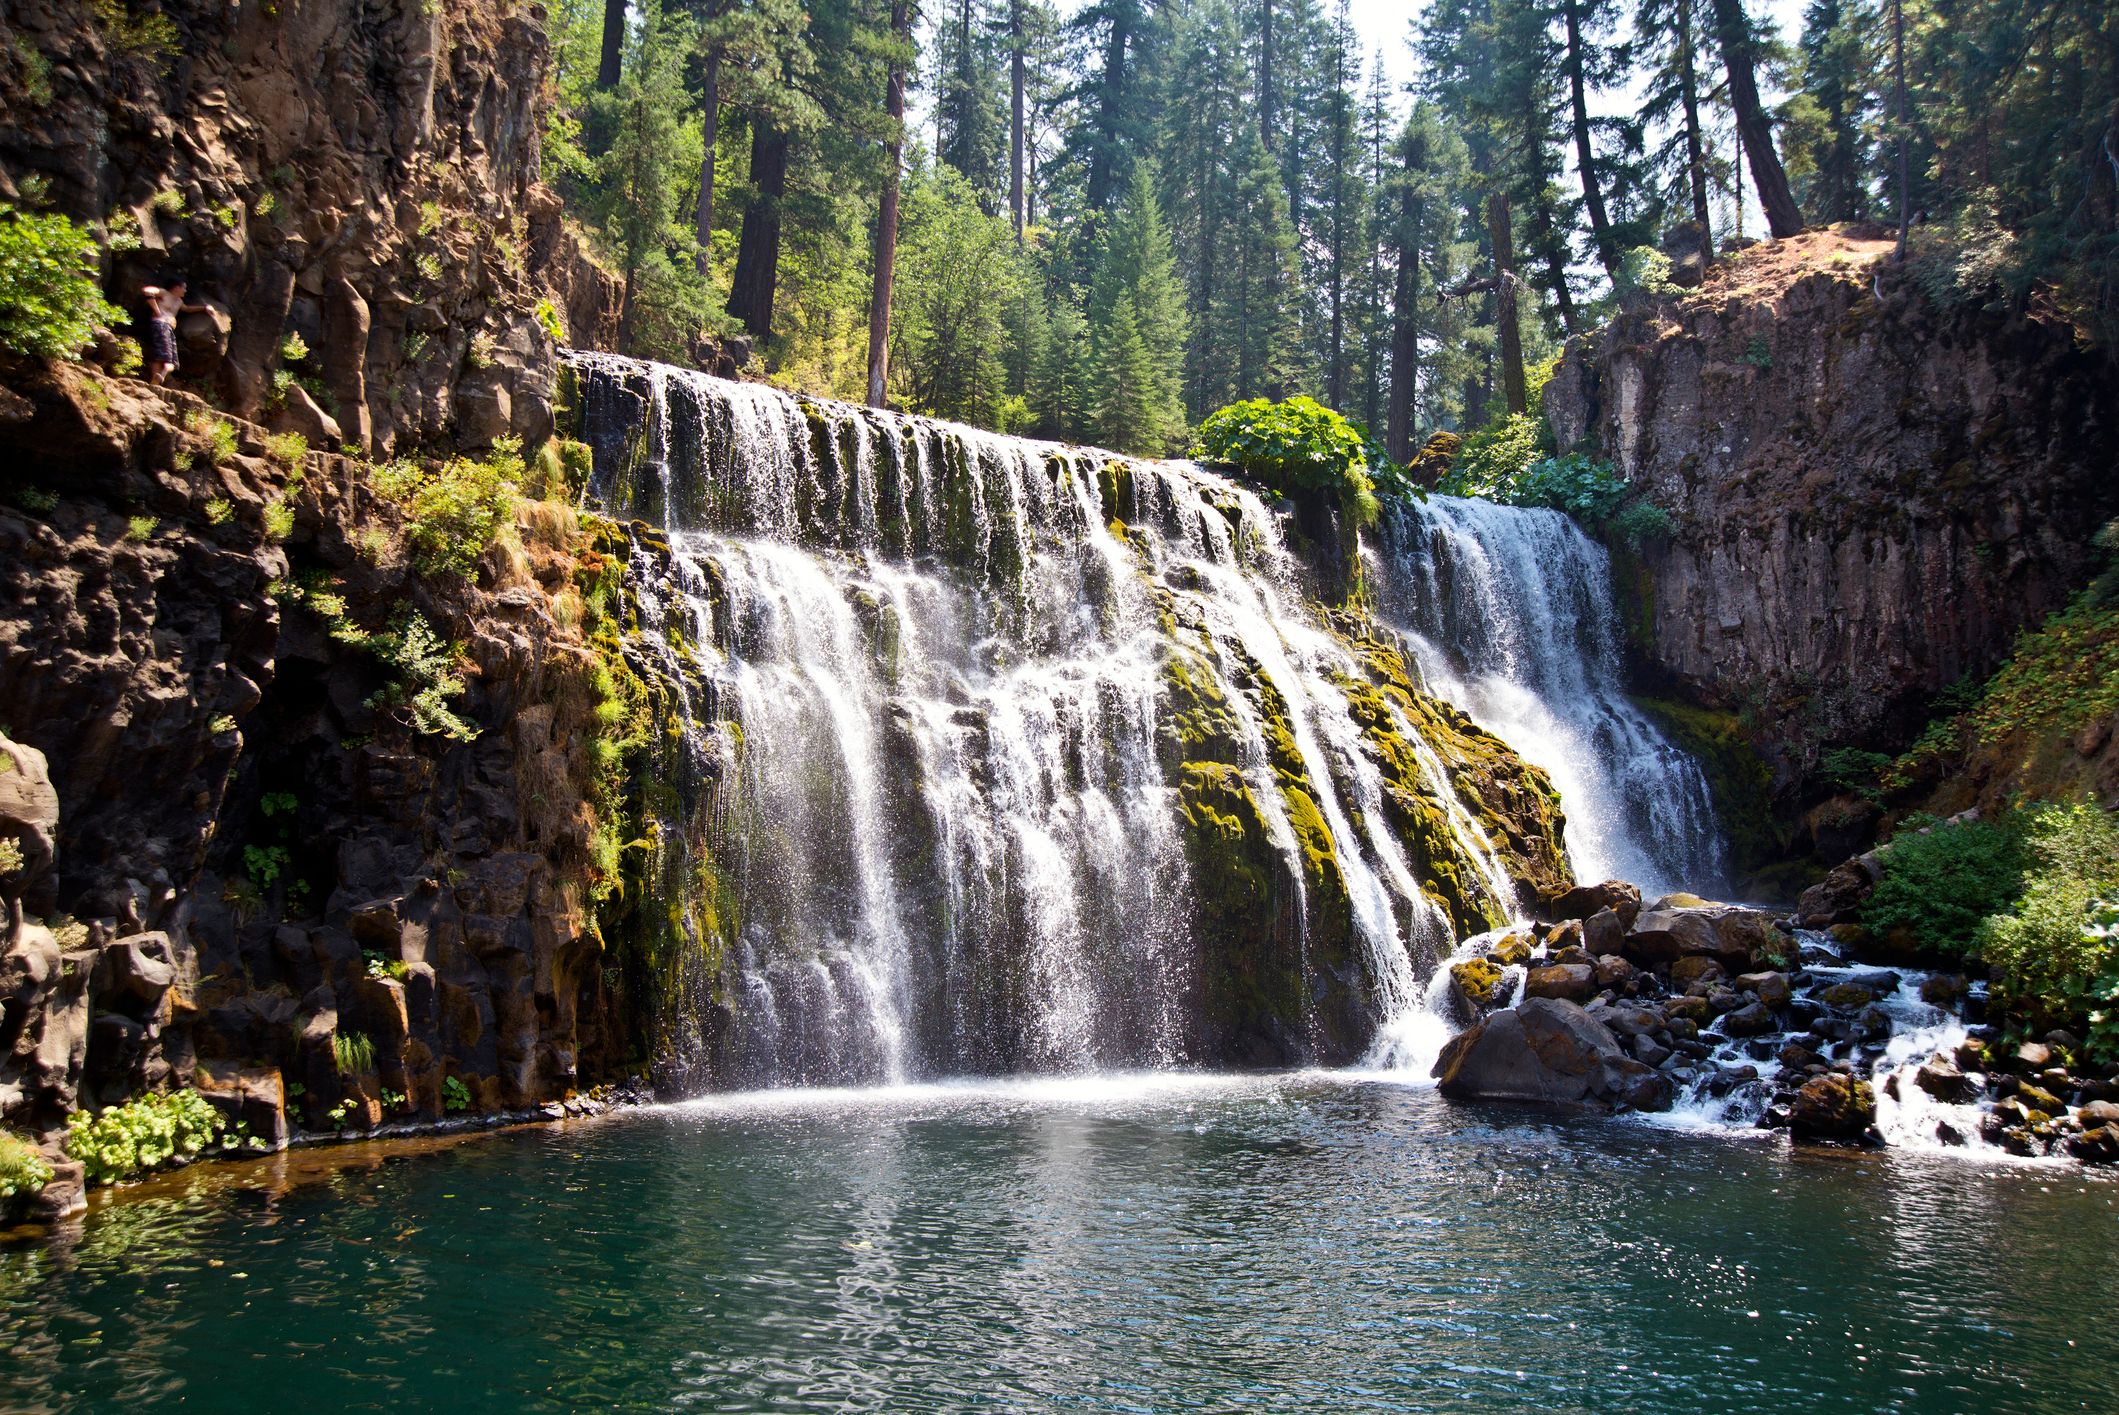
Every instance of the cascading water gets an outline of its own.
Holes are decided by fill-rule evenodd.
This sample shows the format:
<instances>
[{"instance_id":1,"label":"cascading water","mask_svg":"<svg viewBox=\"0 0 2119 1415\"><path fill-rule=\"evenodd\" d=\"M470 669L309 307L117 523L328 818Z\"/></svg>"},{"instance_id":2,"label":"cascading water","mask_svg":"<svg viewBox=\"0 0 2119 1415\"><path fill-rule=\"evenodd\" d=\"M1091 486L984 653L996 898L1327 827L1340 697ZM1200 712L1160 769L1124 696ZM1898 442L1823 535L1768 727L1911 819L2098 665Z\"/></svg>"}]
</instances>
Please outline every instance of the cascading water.
<instances>
[{"instance_id":1,"label":"cascading water","mask_svg":"<svg viewBox=\"0 0 2119 1415\"><path fill-rule=\"evenodd\" d=\"M1526 879L1546 886L1564 871L1544 797L1522 791L1514 756L1451 709L1411 690L1403 662L1366 619L1322 611L1288 513L1188 462L1144 462L821 401L607 355L572 360L598 501L635 523L628 580L641 623L626 653L672 689L686 766L661 794L659 841L693 852L659 878L714 897L710 920L690 930L706 976L683 1021L709 1085L849 1084L982 1072L1398 1057L1407 1020L1425 1015L1424 977L1460 934L1517 917Z\"/></svg>"},{"instance_id":2,"label":"cascading water","mask_svg":"<svg viewBox=\"0 0 2119 1415\"><path fill-rule=\"evenodd\" d=\"M1726 861L1706 779L1696 761L1671 743L1624 695L1608 556L1563 513L1436 495L1423 502L1391 502L1375 537L1376 581L1383 614L1404 633L1429 689L1460 706L1552 776L1566 804L1568 849L1578 878L1631 880L1649 894L1714 888L1726 879Z\"/></svg>"}]
</instances>

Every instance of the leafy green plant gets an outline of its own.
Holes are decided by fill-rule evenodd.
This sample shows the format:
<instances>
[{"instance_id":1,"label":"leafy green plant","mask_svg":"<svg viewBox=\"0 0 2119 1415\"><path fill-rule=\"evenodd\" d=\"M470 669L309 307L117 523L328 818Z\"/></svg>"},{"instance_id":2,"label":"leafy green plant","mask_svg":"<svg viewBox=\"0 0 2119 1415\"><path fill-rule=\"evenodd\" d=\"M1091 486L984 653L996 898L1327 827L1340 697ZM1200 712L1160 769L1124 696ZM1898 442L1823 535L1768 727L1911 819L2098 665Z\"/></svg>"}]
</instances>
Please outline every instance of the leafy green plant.
<instances>
[{"instance_id":1,"label":"leafy green plant","mask_svg":"<svg viewBox=\"0 0 2119 1415\"><path fill-rule=\"evenodd\" d=\"M1761 371L1770 370L1773 364L1770 342L1763 332L1752 335L1742 356L1743 361L1752 367Z\"/></svg>"},{"instance_id":2,"label":"leafy green plant","mask_svg":"<svg viewBox=\"0 0 2119 1415\"><path fill-rule=\"evenodd\" d=\"M293 532L295 525L295 513L293 507L284 498L276 497L264 505L261 514L261 522L267 538L274 541L283 540Z\"/></svg>"},{"instance_id":3,"label":"leafy green plant","mask_svg":"<svg viewBox=\"0 0 2119 1415\"><path fill-rule=\"evenodd\" d=\"M205 503L204 510L205 517L209 524L216 526L227 524L233 517L234 510L232 502L225 498L214 498Z\"/></svg>"},{"instance_id":4,"label":"leafy green plant","mask_svg":"<svg viewBox=\"0 0 2119 1415\"><path fill-rule=\"evenodd\" d=\"M1462 438L1449 467L1436 488L1445 494L1489 499L1517 505L1511 495L1526 469L1541 456L1541 424L1526 414L1508 416Z\"/></svg>"},{"instance_id":5,"label":"leafy green plant","mask_svg":"<svg viewBox=\"0 0 2119 1415\"><path fill-rule=\"evenodd\" d=\"M343 1076L360 1076L372 1073L375 1068L375 1050L372 1040L363 1033L341 1031L333 1035L333 1059L337 1072Z\"/></svg>"},{"instance_id":6,"label":"leafy green plant","mask_svg":"<svg viewBox=\"0 0 2119 1415\"><path fill-rule=\"evenodd\" d=\"M327 1117L335 1128L342 1128L355 1109L355 1103L349 1100L344 1100L329 1108L326 1112Z\"/></svg>"},{"instance_id":7,"label":"leafy green plant","mask_svg":"<svg viewBox=\"0 0 2119 1415\"><path fill-rule=\"evenodd\" d=\"M525 472L519 439L502 438L484 459L452 458L426 471L410 461L395 462L371 471L370 482L378 493L398 503L407 512L406 533L418 568L426 574L454 573L468 578L474 575L481 555L505 527L512 526L517 487Z\"/></svg>"},{"instance_id":8,"label":"leafy green plant","mask_svg":"<svg viewBox=\"0 0 2119 1415\"><path fill-rule=\"evenodd\" d=\"M108 364L109 372L120 377L135 377L142 371L144 354L139 341L128 335L118 335L113 342L115 351Z\"/></svg>"},{"instance_id":9,"label":"leafy green plant","mask_svg":"<svg viewBox=\"0 0 2119 1415\"><path fill-rule=\"evenodd\" d=\"M129 516L126 539L136 542L145 542L152 537L159 524L159 519L151 515L142 515Z\"/></svg>"},{"instance_id":10,"label":"leafy green plant","mask_svg":"<svg viewBox=\"0 0 2119 1415\"><path fill-rule=\"evenodd\" d=\"M383 1108L387 1111L403 1111L408 1109L408 1101L406 1095L402 1092L386 1089L381 1092L380 1099Z\"/></svg>"},{"instance_id":11,"label":"leafy green plant","mask_svg":"<svg viewBox=\"0 0 2119 1415\"><path fill-rule=\"evenodd\" d=\"M397 679L369 699L369 707L396 711L413 732L467 742L477 737L477 729L449 708L448 700L466 691L456 648L438 635L417 609L406 612L389 631L372 635L372 647L383 662L397 672Z\"/></svg>"},{"instance_id":12,"label":"leafy green plant","mask_svg":"<svg viewBox=\"0 0 2119 1415\"><path fill-rule=\"evenodd\" d=\"M186 416L184 426L187 433L199 441L191 459L194 466L202 461L208 466L219 466L236 455L239 446L236 428L229 421L215 417L201 410L194 410Z\"/></svg>"},{"instance_id":13,"label":"leafy green plant","mask_svg":"<svg viewBox=\"0 0 2119 1415\"><path fill-rule=\"evenodd\" d=\"M1373 523L1378 509L1368 468L1367 440L1359 428L1334 411L1308 397L1299 396L1276 403L1257 398L1231 404L1210 415L1201 425L1196 452L1203 461L1232 468L1274 492L1320 491L1335 494L1353 511L1357 524Z\"/></svg>"},{"instance_id":14,"label":"leafy green plant","mask_svg":"<svg viewBox=\"0 0 2119 1415\"><path fill-rule=\"evenodd\" d=\"M1837 747L1825 751L1820 758L1820 773L1826 782L1841 791L1867 796L1876 792L1884 772L1890 767L1894 759L1887 754L1849 747Z\"/></svg>"},{"instance_id":15,"label":"leafy green plant","mask_svg":"<svg viewBox=\"0 0 2119 1415\"><path fill-rule=\"evenodd\" d=\"M301 466L309 451L308 441L302 434L292 432L269 435L264 442L265 455L272 461L287 470L291 471Z\"/></svg>"},{"instance_id":16,"label":"leafy green plant","mask_svg":"<svg viewBox=\"0 0 2119 1415\"><path fill-rule=\"evenodd\" d=\"M235 730L238 724L236 719L232 715L226 714L219 714L209 721L209 731L214 735L221 735Z\"/></svg>"},{"instance_id":17,"label":"leafy green plant","mask_svg":"<svg viewBox=\"0 0 2119 1415\"><path fill-rule=\"evenodd\" d=\"M25 854L19 840L14 835L0 836L0 880L13 875L22 869L26 861Z\"/></svg>"},{"instance_id":18,"label":"leafy green plant","mask_svg":"<svg viewBox=\"0 0 2119 1415\"><path fill-rule=\"evenodd\" d=\"M2029 863L2020 899L2009 909L1986 918L1977 932L1975 950L1992 971L1995 992L2008 1018L2035 1031L2064 1026L2082 1030L2091 1056L2100 1061L2119 1061L2119 817L2088 802L2036 808L2024 832Z\"/></svg>"},{"instance_id":19,"label":"leafy green plant","mask_svg":"<svg viewBox=\"0 0 2119 1415\"><path fill-rule=\"evenodd\" d=\"M88 1182L96 1185L128 1179L176 1160L193 1158L205 1150L227 1128L224 1118L197 1091L185 1090L144 1096L94 1114L80 1110L67 1117L66 1153L84 1165Z\"/></svg>"},{"instance_id":20,"label":"leafy green plant","mask_svg":"<svg viewBox=\"0 0 2119 1415\"><path fill-rule=\"evenodd\" d=\"M535 318L557 344L564 344L566 340L566 330L563 317L560 312L550 299L540 299L535 309Z\"/></svg>"},{"instance_id":21,"label":"leafy green plant","mask_svg":"<svg viewBox=\"0 0 2119 1415\"><path fill-rule=\"evenodd\" d=\"M163 69L181 52L181 35L173 19L160 12L139 13L125 0L91 0L91 7L113 47L122 55L149 60Z\"/></svg>"},{"instance_id":22,"label":"leafy green plant","mask_svg":"<svg viewBox=\"0 0 2119 1415\"><path fill-rule=\"evenodd\" d=\"M1901 936L1915 945L1961 955L1970 953L1983 920L2008 909L2021 892L2027 858L2021 822L2012 817L1953 822L1915 815L1904 822L1883 857L1882 878L1862 909L1861 922L1879 937Z\"/></svg>"},{"instance_id":23,"label":"leafy green plant","mask_svg":"<svg viewBox=\"0 0 2119 1415\"><path fill-rule=\"evenodd\" d=\"M1655 247L1643 245L1632 248L1625 253L1613 282L1619 292L1638 292L1659 298L1677 295L1682 292L1672 279L1672 263L1668 255Z\"/></svg>"},{"instance_id":24,"label":"leafy green plant","mask_svg":"<svg viewBox=\"0 0 2119 1415\"><path fill-rule=\"evenodd\" d=\"M386 979L402 981L409 976L409 965L401 959L389 958L379 953L370 951L363 954L366 975L372 979L382 980Z\"/></svg>"},{"instance_id":25,"label":"leafy green plant","mask_svg":"<svg viewBox=\"0 0 2119 1415\"><path fill-rule=\"evenodd\" d=\"M290 862L290 853L284 845L246 845L242 852L246 876L260 890L269 889L278 879Z\"/></svg>"},{"instance_id":26,"label":"leafy green plant","mask_svg":"<svg viewBox=\"0 0 2119 1415\"><path fill-rule=\"evenodd\" d=\"M53 1170L34 1146L12 1132L0 1131L0 1203L40 1193L53 1176Z\"/></svg>"},{"instance_id":27,"label":"leafy green plant","mask_svg":"<svg viewBox=\"0 0 2119 1415\"><path fill-rule=\"evenodd\" d=\"M103 298L99 280L99 254L94 233L61 215L32 215L0 202L0 346L28 356L75 359L96 340L98 326L123 326L126 314Z\"/></svg>"},{"instance_id":28,"label":"leafy green plant","mask_svg":"<svg viewBox=\"0 0 2119 1415\"><path fill-rule=\"evenodd\" d=\"M8 498L21 509L39 515L47 514L58 506L59 497L47 489L32 485L24 484L10 488Z\"/></svg>"},{"instance_id":29,"label":"leafy green plant","mask_svg":"<svg viewBox=\"0 0 2119 1415\"><path fill-rule=\"evenodd\" d=\"M279 350L282 360L289 363L298 363L304 361L310 352L309 347L298 331L291 331L283 337Z\"/></svg>"},{"instance_id":30,"label":"leafy green plant","mask_svg":"<svg viewBox=\"0 0 2119 1415\"><path fill-rule=\"evenodd\" d=\"M472 1103L472 1097L465 1083L455 1076L446 1076L442 1084L443 1107L446 1112L456 1113L468 1110Z\"/></svg>"}]
</instances>

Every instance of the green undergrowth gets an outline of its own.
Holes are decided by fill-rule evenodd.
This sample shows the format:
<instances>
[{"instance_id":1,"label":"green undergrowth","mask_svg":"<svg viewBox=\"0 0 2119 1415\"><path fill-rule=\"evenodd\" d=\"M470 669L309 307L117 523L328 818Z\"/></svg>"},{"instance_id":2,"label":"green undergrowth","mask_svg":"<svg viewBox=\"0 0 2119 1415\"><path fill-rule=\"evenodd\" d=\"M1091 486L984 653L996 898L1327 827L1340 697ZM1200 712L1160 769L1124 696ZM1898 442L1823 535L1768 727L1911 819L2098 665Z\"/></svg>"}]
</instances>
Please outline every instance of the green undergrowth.
<instances>
[{"instance_id":1,"label":"green undergrowth","mask_svg":"<svg viewBox=\"0 0 2119 1415\"><path fill-rule=\"evenodd\" d=\"M33 1196L41 1191L53 1176L53 1170L34 1146L12 1132L0 1131L0 1211L11 1200Z\"/></svg>"},{"instance_id":2,"label":"green undergrowth","mask_svg":"<svg viewBox=\"0 0 2119 1415\"><path fill-rule=\"evenodd\" d=\"M2028 807L1991 819L1938 822L1922 816L1911 819L1884 851L1882 879L1863 909L1863 926L1892 941L1984 965L1990 972L1996 1009L2012 1034L2034 1036L2061 1027L2082 1038L2092 1058L2119 1062L2119 817L2089 801Z\"/></svg>"},{"instance_id":3,"label":"green undergrowth","mask_svg":"<svg viewBox=\"0 0 2119 1415\"><path fill-rule=\"evenodd\" d=\"M197 1157L221 1140L227 1127L224 1118L196 1090L144 1095L99 1112L77 1111L67 1117L67 1154L84 1165L88 1184L104 1184L131 1179L169 1164Z\"/></svg>"},{"instance_id":4,"label":"green undergrowth","mask_svg":"<svg viewBox=\"0 0 2119 1415\"><path fill-rule=\"evenodd\" d=\"M1206 463L1230 468L1275 494L1325 493L1338 499L1356 526L1372 525L1380 511L1375 493L1379 480L1392 490L1406 490L1403 474L1384 457L1372 457L1373 439L1358 425L1309 397L1297 396L1276 403L1265 399L1244 400L1224 407L1208 416L1200 426L1195 454Z\"/></svg>"}]
</instances>

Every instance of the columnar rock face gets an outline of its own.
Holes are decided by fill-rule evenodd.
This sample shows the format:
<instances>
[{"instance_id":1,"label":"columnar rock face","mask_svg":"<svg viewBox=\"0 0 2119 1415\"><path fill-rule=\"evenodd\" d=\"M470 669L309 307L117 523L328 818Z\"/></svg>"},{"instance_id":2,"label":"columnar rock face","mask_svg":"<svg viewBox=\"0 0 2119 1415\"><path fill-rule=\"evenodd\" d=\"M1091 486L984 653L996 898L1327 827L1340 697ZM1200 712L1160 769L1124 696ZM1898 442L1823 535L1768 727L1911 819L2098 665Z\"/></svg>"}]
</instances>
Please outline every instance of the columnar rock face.
<instances>
[{"instance_id":1,"label":"columnar rock face","mask_svg":"<svg viewBox=\"0 0 2119 1415\"><path fill-rule=\"evenodd\" d=\"M448 437L475 447L511 430L534 441L550 425L555 346L536 314L548 298L580 347L608 340L617 305L611 280L583 256L551 193L538 184L538 96L548 54L541 24L531 13L488 0L443 4L388 0L233 5L184 0L157 7L169 30L108 24L86 0L30 0L8 8L9 45L43 62L0 65L0 199L16 200L33 175L52 208L112 232L108 293L133 309L141 286L166 274L190 276L190 298L214 308L183 320L181 375L245 415L266 408L315 439L334 428L350 445L379 452ZM276 371L309 380L274 393ZM287 336L298 334L307 354L290 356Z\"/></svg>"},{"instance_id":2,"label":"columnar rock face","mask_svg":"<svg viewBox=\"0 0 2119 1415\"><path fill-rule=\"evenodd\" d=\"M23 867L0 878L0 1002L0 1121L41 1129L72 1108L220 1076L232 1114L261 1115L282 1078L301 1083L310 1124L357 1083L404 1094L409 1112L441 1115L445 1076L489 1107L546 1101L616 1066L630 1047L610 1028L600 942L588 918L595 654L554 611L554 597L573 592L578 538L525 523L515 544L490 550L477 582L412 573L396 506L378 500L355 462L312 452L298 470L266 454L259 428L230 423L232 450L206 457L199 400L67 366L1 366L22 416L0 419L0 467L17 475L0 516L0 829L23 852ZM358 622L375 627L414 609L460 654L465 691L451 703L477 734L462 742L411 731L387 694L393 670L371 646L345 640L305 594L324 587ZM374 1044L376 1077L344 1077L333 1047L354 1032ZM283 539L264 514L277 501L293 514Z\"/></svg>"},{"instance_id":3,"label":"columnar rock face","mask_svg":"<svg viewBox=\"0 0 2119 1415\"><path fill-rule=\"evenodd\" d=\"M1968 673L1985 674L2006 654L2016 633L2062 603L2088 563L2090 533L2119 507L2119 404L2106 371L2058 317L2017 318L1928 301L1904 274L1877 272L1890 243L1824 232L1755 249L1718 268L1702 289L1675 300L1631 302L1607 329L1572 342L1544 398L1560 446L1594 445L1677 522L1675 536L1644 548L1635 566L1641 603L1632 639L1653 675L1699 703L1744 713L1788 789L1832 743L1897 747L1926 719L1934 695Z\"/></svg>"}]
</instances>

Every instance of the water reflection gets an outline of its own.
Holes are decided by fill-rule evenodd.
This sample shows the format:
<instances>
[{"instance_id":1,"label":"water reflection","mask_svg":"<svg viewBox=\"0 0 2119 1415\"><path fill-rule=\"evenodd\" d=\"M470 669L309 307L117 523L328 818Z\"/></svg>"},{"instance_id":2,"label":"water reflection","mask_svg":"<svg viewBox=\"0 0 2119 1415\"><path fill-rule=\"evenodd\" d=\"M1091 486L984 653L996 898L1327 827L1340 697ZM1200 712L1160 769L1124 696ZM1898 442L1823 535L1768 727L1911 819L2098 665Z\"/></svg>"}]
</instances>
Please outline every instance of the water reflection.
<instances>
[{"instance_id":1,"label":"water reflection","mask_svg":"<svg viewBox=\"0 0 2119 1415\"><path fill-rule=\"evenodd\" d=\"M2101 1404L2119 1340L2102 1320L2119 1187L2065 1171L1993 1171L1916 1156L1823 1158L1602 1120L1455 1109L1426 1091L1307 1075L1232 1079L1172 1077L727 1098L558 1131L518 1133L291 1187L189 1187L101 1209L68 1240L0 1253L0 1371L11 1408L283 1409L291 1385L345 1409L1078 1410L2043 1410Z\"/></svg>"}]
</instances>

